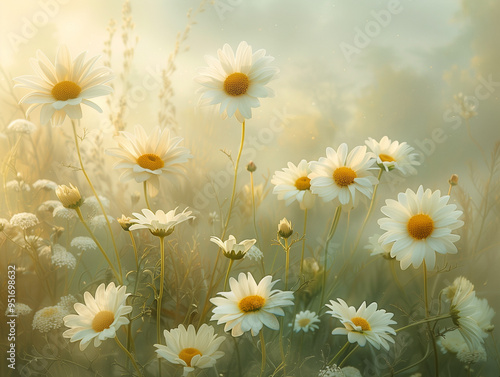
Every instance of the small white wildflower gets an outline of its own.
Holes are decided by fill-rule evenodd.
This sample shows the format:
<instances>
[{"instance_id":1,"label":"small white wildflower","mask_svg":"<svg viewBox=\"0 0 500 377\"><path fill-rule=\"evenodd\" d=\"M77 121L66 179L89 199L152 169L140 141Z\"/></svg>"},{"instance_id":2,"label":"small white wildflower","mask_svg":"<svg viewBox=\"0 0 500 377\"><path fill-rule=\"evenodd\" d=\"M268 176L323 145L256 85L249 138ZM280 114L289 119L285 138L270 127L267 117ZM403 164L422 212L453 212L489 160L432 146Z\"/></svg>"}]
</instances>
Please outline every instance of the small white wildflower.
<instances>
[{"instance_id":1,"label":"small white wildflower","mask_svg":"<svg viewBox=\"0 0 500 377\"><path fill-rule=\"evenodd\" d=\"M1 218L0 219L0 232L9 227L10 225L9 221L7 219Z\"/></svg>"},{"instance_id":2,"label":"small white wildflower","mask_svg":"<svg viewBox=\"0 0 500 377\"><path fill-rule=\"evenodd\" d=\"M78 302L78 301L73 295L69 294L68 295L61 297L59 302L57 305L68 311L71 311L73 308L74 304Z\"/></svg>"},{"instance_id":3,"label":"small white wildflower","mask_svg":"<svg viewBox=\"0 0 500 377\"><path fill-rule=\"evenodd\" d=\"M76 265L76 260L74 256L70 253L61 245L56 244L52 246L52 257L51 259L53 264L58 267L66 267L70 269L74 269Z\"/></svg>"},{"instance_id":4,"label":"small white wildflower","mask_svg":"<svg viewBox=\"0 0 500 377\"><path fill-rule=\"evenodd\" d=\"M62 203L60 201L56 200L48 200L40 204L40 205L37 210L39 212L48 212L53 213L54 209L62 206Z\"/></svg>"},{"instance_id":5,"label":"small white wildflower","mask_svg":"<svg viewBox=\"0 0 500 377\"><path fill-rule=\"evenodd\" d=\"M73 238L71 242L71 247L77 248L80 251L97 250L97 246L93 239L89 237L83 236L79 236L74 238Z\"/></svg>"},{"instance_id":6,"label":"small white wildflower","mask_svg":"<svg viewBox=\"0 0 500 377\"><path fill-rule=\"evenodd\" d=\"M438 344L440 348L442 353L445 354L449 352L455 354L462 350L468 350L468 347L463 337L458 329L451 331L447 332L437 340L437 344Z\"/></svg>"},{"instance_id":7,"label":"small white wildflower","mask_svg":"<svg viewBox=\"0 0 500 377\"><path fill-rule=\"evenodd\" d=\"M457 354L457 359L462 362L468 364L472 364L480 362L485 362L487 359L487 355L485 349L481 346L476 349L472 351L467 348L459 351Z\"/></svg>"},{"instance_id":8,"label":"small white wildflower","mask_svg":"<svg viewBox=\"0 0 500 377\"><path fill-rule=\"evenodd\" d=\"M320 370L318 377L345 377L341 369L335 364L331 365L333 366L328 366L324 369Z\"/></svg>"},{"instance_id":9,"label":"small white wildflower","mask_svg":"<svg viewBox=\"0 0 500 377\"><path fill-rule=\"evenodd\" d=\"M301 331L306 332L310 331L313 332L320 327L315 323L319 323L320 321L316 313L306 310L307 311L302 311L297 314L295 318L294 327L294 331L297 332Z\"/></svg>"},{"instance_id":10,"label":"small white wildflower","mask_svg":"<svg viewBox=\"0 0 500 377\"><path fill-rule=\"evenodd\" d=\"M56 207L53 211L53 216L54 218L58 218L64 220L69 220L73 219L77 217L76 212L75 210L67 208L61 205L62 206Z\"/></svg>"},{"instance_id":11,"label":"small white wildflower","mask_svg":"<svg viewBox=\"0 0 500 377\"><path fill-rule=\"evenodd\" d=\"M378 241L381 235L379 234L374 234L374 235L368 238L368 240L369 244L364 247L364 249L371 251L371 256L381 255L385 258L388 259L392 259L390 255L393 243L390 244L382 245Z\"/></svg>"},{"instance_id":12,"label":"small white wildflower","mask_svg":"<svg viewBox=\"0 0 500 377\"><path fill-rule=\"evenodd\" d=\"M24 212L21 213L18 213L12 216L10 223L11 225L20 227L21 229L26 230L39 224L39 221L35 214Z\"/></svg>"},{"instance_id":13,"label":"small white wildflower","mask_svg":"<svg viewBox=\"0 0 500 377\"><path fill-rule=\"evenodd\" d=\"M25 134L30 134L34 132L36 130L37 126L33 123L25 119L17 119L13 121L7 126L7 131Z\"/></svg>"},{"instance_id":14,"label":"small white wildflower","mask_svg":"<svg viewBox=\"0 0 500 377\"><path fill-rule=\"evenodd\" d=\"M214 223L219 221L219 216L217 212L215 211L211 212L210 212L208 216L208 223L211 225L215 224Z\"/></svg>"},{"instance_id":15,"label":"small white wildflower","mask_svg":"<svg viewBox=\"0 0 500 377\"><path fill-rule=\"evenodd\" d=\"M12 181L7 182L5 186L6 190L13 192L17 192L18 193L22 191L27 192L31 191L30 190L30 186L23 181L14 180L10 180Z\"/></svg>"},{"instance_id":16,"label":"small white wildflower","mask_svg":"<svg viewBox=\"0 0 500 377\"><path fill-rule=\"evenodd\" d=\"M55 191L58 185L54 182L50 180L44 179L40 179L35 182L34 182L32 186L37 190Z\"/></svg>"},{"instance_id":17,"label":"small white wildflower","mask_svg":"<svg viewBox=\"0 0 500 377\"><path fill-rule=\"evenodd\" d=\"M101 210L98 202L95 196L85 198L83 204L84 208L86 207L87 210L92 213L101 212ZM110 202L107 198L100 195L99 194L99 198L105 209L109 209L110 207Z\"/></svg>"},{"instance_id":18,"label":"small white wildflower","mask_svg":"<svg viewBox=\"0 0 500 377\"><path fill-rule=\"evenodd\" d=\"M8 315L18 315L22 316L30 314L32 310L28 305L21 303L15 303L13 310L10 310L9 307L6 309L5 313L6 317Z\"/></svg>"},{"instance_id":19,"label":"small white wildflower","mask_svg":"<svg viewBox=\"0 0 500 377\"><path fill-rule=\"evenodd\" d=\"M39 330L40 332L45 333L62 327L63 323L63 318L70 313L65 309L59 306L50 306L42 309L36 312L34 316L32 325L33 329Z\"/></svg>"},{"instance_id":20,"label":"small white wildflower","mask_svg":"<svg viewBox=\"0 0 500 377\"><path fill-rule=\"evenodd\" d=\"M259 261L263 258L263 254L262 252L257 246L253 245L246 253L244 257L245 258L249 258L252 260Z\"/></svg>"}]
</instances>

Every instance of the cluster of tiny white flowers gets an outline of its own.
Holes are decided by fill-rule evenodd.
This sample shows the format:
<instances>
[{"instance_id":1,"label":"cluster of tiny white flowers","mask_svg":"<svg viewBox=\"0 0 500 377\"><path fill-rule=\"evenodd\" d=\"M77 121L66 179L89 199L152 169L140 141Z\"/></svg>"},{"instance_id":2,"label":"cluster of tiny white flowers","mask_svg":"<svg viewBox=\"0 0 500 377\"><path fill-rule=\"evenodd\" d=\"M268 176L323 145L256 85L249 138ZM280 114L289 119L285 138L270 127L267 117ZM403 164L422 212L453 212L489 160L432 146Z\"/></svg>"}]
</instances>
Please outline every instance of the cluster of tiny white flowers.
<instances>
[{"instance_id":1,"label":"cluster of tiny white flowers","mask_svg":"<svg viewBox=\"0 0 500 377\"><path fill-rule=\"evenodd\" d=\"M457 354L457 359L462 362L467 364L471 364L481 362L487 361L487 357L486 352L484 348L479 348L473 351L471 351L467 348L460 350Z\"/></svg>"},{"instance_id":2,"label":"cluster of tiny white flowers","mask_svg":"<svg viewBox=\"0 0 500 377\"><path fill-rule=\"evenodd\" d=\"M66 296L61 297L59 303L56 305L61 307L64 309L69 311L73 308L74 304L78 302L78 301L73 295L69 294Z\"/></svg>"},{"instance_id":3,"label":"cluster of tiny white flowers","mask_svg":"<svg viewBox=\"0 0 500 377\"><path fill-rule=\"evenodd\" d=\"M245 258L249 258L256 261L260 261L263 257L263 253L262 252L259 248L254 245L248 250L244 257Z\"/></svg>"},{"instance_id":4,"label":"cluster of tiny white flowers","mask_svg":"<svg viewBox=\"0 0 500 377\"><path fill-rule=\"evenodd\" d=\"M44 202L37 208L38 212L48 212L53 213L54 209L58 207L62 207L62 203L60 201L56 200L48 200Z\"/></svg>"},{"instance_id":5,"label":"cluster of tiny white flowers","mask_svg":"<svg viewBox=\"0 0 500 377\"><path fill-rule=\"evenodd\" d=\"M344 375L341 369L334 364L335 365L329 366L328 366L324 369L320 370L318 377L344 377Z\"/></svg>"},{"instance_id":6,"label":"cluster of tiny white flowers","mask_svg":"<svg viewBox=\"0 0 500 377\"><path fill-rule=\"evenodd\" d=\"M101 210L98 202L96 196L86 197L83 203L83 206L87 207L88 211L93 213L100 212L101 212ZM99 199L104 207L106 208L104 209L109 209L110 207L110 202L107 198L100 195L99 194Z\"/></svg>"},{"instance_id":7,"label":"cluster of tiny white flowers","mask_svg":"<svg viewBox=\"0 0 500 377\"><path fill-rule=\"evenodd\" d=\"M70 313L64 308L60 306L56 305L43 308L36 312L33 319L32 327L40 332L45 333L62 327L63 323L63 318Z\"/></svg>"},{"instance_id":8,"label":"cluster of tiny white flowers","mask_svg":"<svg viewBox=\"0 0 500 377\"><path fill-rule=\"evenodd\" d=\"M6 309L5 314L6 315L18 315L22 316L30 314L32 310L28 305L21 303L16 303L14 308L13 311L9 310L9 308Z\"/></svg>"},{"instance_id":9,"label":"cluster of tiny white flowers","mask_svg":"<svg viewBox=\"0 0 500 377\"><path fill-rule=\"evenodd\" d=\"M76 265L76 260L74 256L70 253L62 246L58 244L54 244L52 248L52 259L51 257L52 264L58 267L66 267L70 269L74 269Z\"/></svg>"},{"instance_id":10,"label":"cluster of tiny white flowers","mask_svg":"<svg viewBox=\"0 0 500 377\"><path fill-rule=\"evenodd\" d=\"M101 228L106 226L107 224L104 215L97 215L90 220L90 225L95 229ZM110 223L116 222L115 221L115 220L112 216L108 216L108 219Z\"/></svg>"},{"instance_id":11,"label":"cluster of tiny white flowers","mask_svg":"<svg viewBox=\"0 0 500 377\"><path fill-rule=\"evenodd\" d=\"M85 236L78 236L74 238L73 238L71 242L71 247L77 248L78 250L83 251L93 250L97 250L97 245L92 238Z\"/></svg>"},{"instance_id":12,"label":"cluster of tiny white flowers","mask_svg":"<svg viewBox=\"0 0 500 377\"><path fill-rule=\"evenodd\" d=\"M39 190L44 189L42 190L51 191L55 191L56 187L57 189L57 184L54 182L50 180L44 179L40 179L35 182L32 185L34 189Z\"/></svg>"},{"instance_id":13,"label":"cluster of tiny white flowers","mask_svg":"<svg viewBox=\"0 0 500 377\"><path fill-rule=\"evenodd\" d=\"M23 181L12 180L8 182L5 185L6 190L14 192L19 192L23 191L28 192L30 191L30 186Z\"/></svg>"},{"instance_id":14,"label":"cluster of tiny white flowers","mask_svg":"<svg viewBox=\"0 0 500 377\"><path fill-rule=\"evenodd\" d=\"M26 134L30 134L34 132L36 130L37 126L33 123L27 120L23 119L17 119L13 121L7 126L7 130L11 132L21 133Z\"/></svg>"},{"instance_id":15,"label":"cluster of tiny white flowers","mask_svg":"<svg viewBox=\"0 0 500 377\"><path fill-rule=\"evenodd\" d=\"M53 211L53 217L65 220L69 220L73 219L77 217L76 212L72 209L66 208L61 205L62 206L56 207Z\"/></svg>"},{"instance_id":16,"label":"cluster of tiny white flowers","mask_svg":"<svg viewBox=\"0 0 500 377\"><path fill-rule=\"evenodd\" d=\"M10 221L10 225L17 226L24 230L28 229L39 224L39 221L36 215L35 215L31 213L24 212L13 215Z\"/></svg>"}]
</instances>

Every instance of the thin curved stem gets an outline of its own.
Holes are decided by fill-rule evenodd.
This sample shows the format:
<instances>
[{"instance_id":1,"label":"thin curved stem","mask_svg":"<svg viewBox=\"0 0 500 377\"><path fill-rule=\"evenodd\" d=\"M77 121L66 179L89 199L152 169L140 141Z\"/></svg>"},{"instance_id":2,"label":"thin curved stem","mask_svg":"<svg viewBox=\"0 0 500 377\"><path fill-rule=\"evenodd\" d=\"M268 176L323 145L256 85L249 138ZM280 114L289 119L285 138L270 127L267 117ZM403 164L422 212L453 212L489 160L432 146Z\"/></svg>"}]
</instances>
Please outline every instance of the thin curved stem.
<instances>
[{"instance_id":1,"label":"thin curved stem","mask_svg":"<svg viewBox=\"0 0 500 377\"><path fill-rule=\"evenodd\" d=\"M427 322L428 331L430 336L431 336L432 340L434 354L435 368L435 377L439 377L439 363L436 342L435 337L431 327L429 323ZM428 296L427 277L427 270L425 260L423 262L424 290L424 294L425 308L426 318L430 317L429 316Z\"/></svg>"},{"instance_id":2,"label":"thin curved stem","mask_svg":"<svg viewBox=\"0 0 500 377\"><path fill-rule=\"evenodd\" d=\"M329 365L330 365L334 362L336 358L340 357L341 354L347 349L350 344L350 343L348 340L344 345L330 361L328 364Z\"/></svg>"},{"instance_id":3,"label":"thin curved stem","mask_svg":"<svg viewBox=\"0 0 500 377\"><path fill-rule=\"evenodd\" d=\"M288 288L288 284L289 266L289 260L290 248L287 237L285 240L286 264L285 277L285 290L289 289Z\"/></svg>"},{"instance_id":4,"label":"thin curved stem","mask_svg":"<svg viewBox=\"0 0 500 377\"><path fill-rule=\"evenodd\" d=\"M242 124L242 129L240 145L238 154L234 170L234 179L231 198L228 213L221 237L219 238L223 241L226 234L234 203L236 191L237 176L238 172L239 164L243 148L245 136L245 120ZM208 309L209 298L211 295L213 287L212 287L215 274L217 270L217 266L219 261L221 252L221 248L219 248L217 254L210 280L208 287L207 294L199 322L199 326L203 321L205 316Z\"/></svg>"},{"instance_id":5,"label":"thin curved stem","mask_svg":"<svg viewBox=\"0 0 500 377\"><path fill-rule=\"evenodd\" d=\"M124 351L127 356L131 361L134 367L134 368L140 377L144 376L143 375L140 370L137 363L132 355L123 345L119 340L117 336L115 336L116 343L117 343L120 348Z\"/></svg>"},{"instance_id":6,"label":"thin curved stem","mask_svg":"<svg viewBox=\"0 0 500 377\"><path fill-rule=\"evenodd\" d=\"M340 368L341 368L350 356L358 349L359 345L360 344L356 345L357 346L353 348L353 350L348 353L340 363L338 366Z\"/></svg>"},{"instance_id":7,"label":"thin curved stem","mask_svg":"<svg viewBox=\"0 0 500 377\"><path fill-rule=\"evenodd\" d=\"M121 274L118 274L111 261L104 250L102 246L95 236L91 230L83 217L83 216L79 207L78 206L75 210L80 220L86 229L106 260L113 273L121 286L123 282Z\"/></svg>"},{"instance_id":8,"label":"thin curved stem","mask_svg":"<svg viewBox=\"0 0 500 377\"><path fill-rule=\"evenodd\" d=\"M305 252L306 236L305 238L307 226L307 218L308 212L307 207L304 211L304 222L302 246L301 255L300 272L301 276L303 272L303 264Z\"/></svg>"},{"instance_id":9,"label":"thin curved stem","mask_svg":"<svg viewBox=\"0 0 500 377\"><path fill-rule=\"evenodd\" d=\"M226 274L224 283L224 287L223 291L226 291L228 281L230 272L234 261L233 259L230 259L228 267Z\"/></svg>"},{"instance_id":10,"label":"thin curved stem","mask_svg":"<svg viewBox=\"0 0 500 377\"><path fill-rule=\"evenodd\" d=\"M329 233L326 241L324 253L324 268L322 281L321 296L319 304L318 313L320 312L324 298L326 282L327 280L327 272L328 270L327 265L328 247L330 242L334 235L339 222L340 217L342 208L340 204L336 209L335 213Z\"/></svg>"},{"instance_id":11,"label":"thin curved stem","mask_svg":"<svg viewBox=\"0 0 500 377\"><path fill-rule=\"evenodd\" d=\"M117 246L111 227L109 220L103 205L89 177L84 167L83 161L81 156L75 122L74 120L71 121L73 130L75 145L81 169L95 197L97 201L104 216L110 234L114 249L118 265L118 270L120 274L120 284L122 284L122 268Z\"/></svg>"},{"instance_id":12,"label":"thin curved stem","mask_svg":"<svg viewBox=\"0 0 500 377\"><path fill-rule=\"evenodd\" d=\"M160 255L161 253L160 260L160 285L157 300L157 340L158 344L162 344L161 339L161 320L162 300L164 284L164 276L165 260L165 256L164 237L160 237ZM159 376L161 376L161 358L159 358L159 362L158 366L159 370Z\"/></svg>"},{"instance_id":13,"label":"thin curved stem","mask_svg":"<svg viewBox=\"0 0 500 377\"><path fill-rule=\"evenodd\" d=\"M429 317L424 319L407 325L394 331L399 332L411 327L422 324L427 323L434 321L438 321L444 319L451 318L451 316L450 314L446 314L446 315L437 316L433 317Z\"/></svg>"},{"instance_id":14,"label":"thin curved stem","mask_svg":"<svg viewBox=\"0 0 500 377\"><path fill-rule=\"evenodd\" d=\"M145 181L143 182L144 196L147 208L150 210L151 210L151 207L149 203L147 189L147 181Z\"/></svg>"}]
</instances>

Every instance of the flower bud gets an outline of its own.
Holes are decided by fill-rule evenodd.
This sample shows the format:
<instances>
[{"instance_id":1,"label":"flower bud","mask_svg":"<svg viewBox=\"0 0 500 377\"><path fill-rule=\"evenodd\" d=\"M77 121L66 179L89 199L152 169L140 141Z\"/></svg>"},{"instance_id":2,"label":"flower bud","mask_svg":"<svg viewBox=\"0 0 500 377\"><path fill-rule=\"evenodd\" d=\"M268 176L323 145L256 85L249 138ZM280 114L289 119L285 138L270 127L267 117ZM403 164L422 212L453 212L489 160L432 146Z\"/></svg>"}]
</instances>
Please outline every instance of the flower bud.
<instances>
[{"instance_id":1,"label":"flower bud","mask_svg":"<svg viewBox=\"0 0 500 377\"><path fill-rule=\"evenodd\" d=\"M56 188L56 194L58 198L62 204L65 208L75 209L79 207L83 204L83 200L77 187L70 184L70 186L60 185Z\"/></svg>"},{"instance_id":2,"label":"flower bud","mask_svg":"<svg viewBox=\"0 0 500 377\"><path fill-rule=\"evenodd\" d=\"M129 231L129 229L134 223L132 222L132 218L126 216L122 214L121 218L117 218L117 222L119 223L123 230L128 231Z\"/></svg>"},{"instance_id":3,"label":"flower bud","mask_svg":"<svg viewBox=\"0 0 500 377\"><path fill-rule=\"evenodd\" d=\"M278 233L281 237L286 239L290 237L293 233L292 223L285 218L283 218L280 222L278 226Z\"/></svg>"},{"instance_id":4,"label":"flower bud","mask_svg":"<svg viewBox=\"0 0 500 377\"><path fill-rule=\"evenodd\" d=\"M246 167L247 171L251 172L255 172L257 168L253 161L250 161L247 165Z\"/></svg>"},{"instance_id":5,"label":"flower bud","mask_svg":"<svg viewBox=\"0 0 500 377\"><path fill-rule=\"evenodd\" d=\"M458 179L459 179L458 175L454 174L453 173L449 180L449 184L452 186L454 186L458 185Z\"/></svg>"}]
</instances>

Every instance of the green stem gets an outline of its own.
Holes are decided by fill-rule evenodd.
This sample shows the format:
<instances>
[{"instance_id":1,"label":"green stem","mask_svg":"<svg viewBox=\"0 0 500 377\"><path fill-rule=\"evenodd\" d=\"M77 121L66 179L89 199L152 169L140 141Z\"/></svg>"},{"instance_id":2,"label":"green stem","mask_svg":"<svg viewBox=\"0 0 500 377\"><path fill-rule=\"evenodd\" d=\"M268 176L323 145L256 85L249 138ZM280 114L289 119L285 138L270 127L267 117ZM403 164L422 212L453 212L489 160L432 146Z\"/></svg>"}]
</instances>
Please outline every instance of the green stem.
<instances>
[{"instance_id":1,"label":"green stem","mask_svg":"<svg viewBox=\"0 0 500 377\"><path fill-rule=\"evenodd\" d=\"M283 370L283 376L286 377L287 377L286 372L286 357L283 342L284 337L283 334L283 324L284 320L282 316L280 319L280 334L279 336L280 352L282 360ZM292 327L292 331L293 333L293 329Z\"/></svg>"},{"instance_id":2,"label":"green stem","mask_svg":"<svg viewBox=\"0 0 500 377\"><path fill-rule=\"evenodd\" d=\"M360 344L356 345L357 346L353 348L353 350L348 353L340 363L338 366L340 368L341 368L350 356L358 349L359 345Z\"/></svg>"},{"instance_id":3,"label":"green stem","mask_svg":"<svg viewBox=\"0 0 500 377\"><path fill-rule=\"evenodd\" d=\"M430 337L431 335L432 341L434 354L435 368L435 377L439 377L439 362L438 358L437 347L435 338L434 333L431 328L430 324L427 321L427 326ZM424 259L423 264L424 290L424 294L425 308L426 318L430 317L429 316L428 296L427 277L427 270L425 260Z\"/></svg>"},{"instance_id":4,"label":"green stem","mask_svg":"<svg viewBox=\"0 0 500 377\"><path fill-rule=\"evenodd\" d=\"M164 237L160 237L160 252L161 256L160 263L161 268L160 269L160 285L157 300L157 340L158 344L162 344L161 339L161 320L162 300L164 284L165 253L164 242ZM159 361L158 365L159 375L161 377L161 357L157 360Z\"/></svg>"},{"instance_id":5,"label":"green stem","mask_svg":"<svg viewBox=\"0 0 500 377\"><path fill-rule=\"evenodd\" d=\"M147 208L150 210L151 210L151 207L149 203L147 189L147 181L145 181L143 182L144 196Z\"/></svg>"},{"instance_id":6,"label":"green stem","mask_svg":"<svg viewBox=\"0 0 500 377\"><path fill-rule=\"evenodd\" d=\"M234 170L234 179L231 198L228 213L221 237L219 239L224 240L227 230L233 207L236 194L236 187L239 164L243 148L245 136L245 121L243 121L242 126L242 130L241 137L240 146ZM199 325L201 325L208 310L209 300L211 296L212 291L213 287L213 282L217 268L218 263L220 258L221 250L219 247L213 269L208 287L207 293L204 304L202 312L200 316Z\"/></svg>"},{"instance_id":7,"label":"green stem","mask_svg":"<svg viewBox=\"0 0 500 377\"><path fill-rule=\"evenodd\" d=\"M128 231L130 237L134 252L135 258L136 267L137 277L138 277L139 272L139 268L138 253L136 243L134 238L132 232Z\"/></svg>"},{"instance_id":8,"label":"green stem","mask_svg":"<svg viewBox=\"0 0 500 377\"><path fill-rule=\"evenodd\" d=\"M138 376L142 377L143 375L140 370L137 363L132 355L123 345L119 340L117 336L115 336L116 343L117 343L120 348L124 351L127 356L131 361L134 367L134 368L138 374Z\"/></svg>"},{"instance_id":9,"label":"green stem","mask_svg":"<svg viewBox=\"0 0 500 377\"><path fill-rule=\"evenodd\" d=\"M255 198L254 185L253 172L250 172L251 189L252 201L253 221L254 230L257 241L260 249L261 247L259 240L258 232L256 222L256 209ZM265 275L265 266L262 257L261 262L261 267L263 275Z\"/></svg>"},{"instance_id":10,"label":"green stem","mask_svg":"<svg viewBox=\"0 0 500 377\"><path fill-rule=\"evenodd\" d=\"M342 208L340 204L336 209L335 213L329 233L325 244L324 257L324 268L322 282L321 294L321 298L319 304L318 313L320 313L321 308L323 304L324 297L327 278L327 270L328 272L327 263L328 247L330 242L334 235L339 222L340 217Z\"/></svg>"},{"instance_id":11,"label":"green stem","mask_svg":"<svg viewBox=\"0 0 500 377\"><path fill-rule=\"evenodd\" d=\"M101 252L108 264L112 271L114 275L117 279L120 285L123 285L123 281L121 275L122 274L118 274L111 261L104 250L102 246L95 236L91 230L83 217L83 216L79 207L78 206L75 210L80 220L93 240L96 244L98 248Z\"/></svg>"},{"instance_id":12,"label":"green stem","mask_svg":"<svg viewBox=\"0 0 500 377\"><path fill-rule=\"evenodd\" d=\"M407 325L394 331L399 332L411 327L422 324L427 323L434 321L438 321L444 319L451 318L451 316L450 314L446 314L446 315L437 316L433 317L429 317L424 319Z\"/></svg>"},{"instance_id":13,"label":"green stem","mask_svg":"<svg viewBox=\"0 0 500 377\"><path fill-rule=\"evenodd\" d=\"M226 291L227 286L230 272L234 261L233 259L230 259L228 267L226 274L224 283L224 287L223 291Z\"/></svg>"},{"instance_id":14,"label":"green stem","mask_svg":"<svg viewBox=\"0 0 500 377\"><path fill-rule=\"evenodd\" d=\"M262 377L263 376L266 364L266 350L265 341L263 333L263 329L262 328L259 334L260 334L261 349L262 355L261 369L260 373L260 377Z\"/></svg>"},{"instance_id":15,"label":"green stem","mask_svg":"<svg viewBox=\"0 0 500 377\"><path fill-rule=\"evenodd\" d=\"M107 214L101 201L89 177L84 167L79 146L78 138L76 129L76 125L74 120L71 121L72 125L74 137L75 144L80 166L83 173L97 201L104 216L108 229L110 233L118 265L118 269L120 278L118 280L121 285L123 281L122 278L122 270L121 263L116 243Z\"/></svg>"},{"instance_id":16,"label":"green stem","mask_svg":"<svg viewBox=\"0 0 500 377\"><path fill-rule=\"evenodd\" d=\"M289 289L288 288L288 284L289 266L289 259L290 247L288 243L288 239L285 239L285 243L286 261L285 280L285 290Z\"/></svg>"},{"instance_id":17,"label":"green stem","mask_svg":"<svg viewBox=\"0 0 500 377\"><path fill-rule=\"evenodd\" d=\"M328 364L329 365L331 365L335 360L336 359L349 347L350 343L348 340L344 345L330 361Z\"/></svg>"},{"instance_id":18,"label":"green stem","mask_svg":"<svg viewBox=\"0 0 500 377\"><path fill-rule=\"evenodd\" d=\"M306 236L305 238L307 226L307 216L308 212L307 207L304 211L304 219L303 238L302 242L301 259L300 268L300 272L301 276L303 272L303 265L305 252Z\"/></svg>"}]
</instances>

